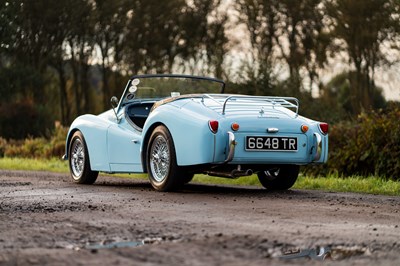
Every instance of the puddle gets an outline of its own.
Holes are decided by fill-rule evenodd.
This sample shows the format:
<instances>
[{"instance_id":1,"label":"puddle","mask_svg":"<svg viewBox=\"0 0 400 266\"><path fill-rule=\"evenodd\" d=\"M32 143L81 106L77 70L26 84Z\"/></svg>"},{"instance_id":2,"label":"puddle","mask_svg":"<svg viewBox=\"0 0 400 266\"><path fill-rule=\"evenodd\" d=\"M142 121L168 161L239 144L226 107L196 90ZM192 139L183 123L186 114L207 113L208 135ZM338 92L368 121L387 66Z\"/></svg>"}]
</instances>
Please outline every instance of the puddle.
<instances>
[{"instance_id":1,"label":"puddle","mask_svg":"<svg viewBox=\"0 0 400 266\"><path fill-rule=\"evenodd\" d=\"M30 182L6 182L2 181L4 182L0 182L0 186L5 187L9 187L24 186L28 186L33 184Z\"/></svg>"},{"instance_id":2,"label":"puddle","mask_svg":"<svg viewBox=\"0 0 400 266\"><path fill-rule=\"evenodd\" d=\"M278 258L282 259L290 259L307 258L320 261L325 260L329 258L331 258L331 248L327 247L320 247L322 248L310 249L292 249L282 253L284 254Z\"/></svg>"},{"instance_id":3,"label":"puddle","mask_svg":"<svg viewBox=\"0 0 400 266\"><path fill-rule=\"evenodd\" d=\"M287 250L282 252L283 254L277 258L287 260L298 259L303 258L320 261L325 260L342 260L347 259L351 257L358 256L367 256L371 255L370 249L366 247L354 246L328 246L324 247L320 247L308 249L302 249L296 248Z\"/></svg>"},{"instance_id":4,"label":"puddle","mask_svg":"<svg viewBox=\"0 0 400 266\"><path fill-rule=\"evenodd\" d=\"M146 238L141 241L103 241L105 242L98 244L88 245L84 248L91 250L106 249L120 248L133 247L143 246L144 245L159 244L164 241L163 240L162 238L155 237L157 238Z\"/></svg>"},{"instance_id":5,"label":"puddle","mask_svg":"<svg viewBox=\"0 0 400 266\"><path fill-rule=\"evenodd\" d=\"M103 249L122 248L129 247L135 247L144 245L143 241L137 242L133 241L130 241L126 242L114 242L106 244L100 244L90 245L86 246L86 249L92 250Z\"/></svg>"},{"instance_id":6,"label":"puddle","mask_svg":"<svg viewBox=\"0 0 400 266\"><path fill-rule=\"evenodd\" d=\"M371 251L368 247L354 246L337 246L333 248L332 247L331 255L333 260L341 260L349 258L355 256L368 256L372 255Z\"/></svg>"}]
</instances>

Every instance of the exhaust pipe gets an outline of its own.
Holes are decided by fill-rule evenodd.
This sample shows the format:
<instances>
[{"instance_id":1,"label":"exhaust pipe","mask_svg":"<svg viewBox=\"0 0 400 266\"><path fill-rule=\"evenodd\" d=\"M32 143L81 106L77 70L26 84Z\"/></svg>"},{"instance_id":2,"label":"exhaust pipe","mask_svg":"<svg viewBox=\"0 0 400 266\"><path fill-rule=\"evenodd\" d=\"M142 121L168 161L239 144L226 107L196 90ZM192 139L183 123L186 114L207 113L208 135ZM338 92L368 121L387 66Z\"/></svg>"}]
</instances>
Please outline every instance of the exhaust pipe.
<instances>
[{"instance_id":1,"label":"exhaust pipe","mask_svg":"<svg viewBox=\"0 0 400 266\"><path fill-rule=\"evenodd\" d=\"M250 169L246 170L238 170L236 169L232 171L231 174L234 178L237 178L243 176L249 176L253 174L253 170Z\"/></svg>"},{"instance_id":2,"label":"exhaust pipe","mask_svg":"<svg viewBox=\"0 0 400 266\"><path fill-rule=\"evenodd\" d=\"M206 171L205 174L212 176L228 178L232 179L236 179L243 176L249 176L253 174L253 169L241 170L239 165L238 168L233 170L230 172L226 172L210 171Z\"/></svg>"}]
</instances>

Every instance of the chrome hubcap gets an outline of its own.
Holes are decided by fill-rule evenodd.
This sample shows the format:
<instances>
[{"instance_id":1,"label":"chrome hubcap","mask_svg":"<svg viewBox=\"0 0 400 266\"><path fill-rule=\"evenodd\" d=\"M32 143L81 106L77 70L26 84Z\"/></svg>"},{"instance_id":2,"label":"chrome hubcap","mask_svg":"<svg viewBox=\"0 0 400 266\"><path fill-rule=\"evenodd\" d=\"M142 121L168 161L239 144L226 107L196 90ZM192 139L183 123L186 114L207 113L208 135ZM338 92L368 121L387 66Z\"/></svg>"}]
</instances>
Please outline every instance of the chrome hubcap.
<instances>
[{"instance_id":1,"label":"chrome hubcap","mask_svg":"<svg viewBox=\"0 0 400 266\"><path fill-rule=\"evenodd\" d=\"M75 139L72 145L70 163L74 178L77 179L82 175L84 167L85 161L85 156L83 144L80 139Z\"/></svg>"},{"instance_id":2,"label":"chrome hubcap","mask_svg":"<svg viewBox=\"0 0 400 266\"><path fill-rule=\"evenodd\" d=\"M162 136L157 136L154 141L151 148L150 159L150 166L152 174L152 175L157 182L161 182L165 180L168 174L170 165L170 153L168 145L166 139Z\"/></svg>"}]
</instances>

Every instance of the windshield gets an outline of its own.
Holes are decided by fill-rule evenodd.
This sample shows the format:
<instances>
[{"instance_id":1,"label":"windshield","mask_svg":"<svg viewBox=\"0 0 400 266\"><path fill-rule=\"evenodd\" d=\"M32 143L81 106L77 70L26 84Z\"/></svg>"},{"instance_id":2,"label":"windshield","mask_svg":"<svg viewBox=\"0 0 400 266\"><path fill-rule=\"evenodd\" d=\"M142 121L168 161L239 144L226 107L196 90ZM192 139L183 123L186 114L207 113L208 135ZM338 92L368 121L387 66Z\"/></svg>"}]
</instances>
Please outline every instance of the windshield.
<instances>
[{"instance_id":1,"label":"windshield","mask_svg":"<svg viewBox=\"0 0 400 266\"><path fill-rule=\"evenodd\" d=\"M223 93L225 85L223 81L211 78L181 75L145 75L141 76L135 76L131 78L125 90L121 103L123 105L135 99L160 99L168 97L177 97L181 95L192 94L200 94Z\"/></svg>"}]
</instances>

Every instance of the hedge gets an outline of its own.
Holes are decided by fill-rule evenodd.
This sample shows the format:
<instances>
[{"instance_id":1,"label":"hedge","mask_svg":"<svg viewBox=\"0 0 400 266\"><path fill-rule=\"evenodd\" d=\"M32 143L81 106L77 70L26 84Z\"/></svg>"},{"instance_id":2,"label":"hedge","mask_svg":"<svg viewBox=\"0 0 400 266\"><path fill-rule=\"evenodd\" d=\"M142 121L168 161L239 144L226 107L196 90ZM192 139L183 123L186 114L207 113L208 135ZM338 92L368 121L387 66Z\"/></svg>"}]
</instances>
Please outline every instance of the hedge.
<instances>
[{"instance_id":1,"label":"hedge","mask_svg":"<svg viewBox=\"0 0 400 266\"><path fill-rule=\"evenodd\" d=\"M389 178L395 180L400 180L400 105L391 103L386 109L361 113L354 121L341 122L331 127L329 135L329 159L326 165L317 167L313 166L303 168L305 174L324 175L331 173L336 173L343 177L355 175L368 176L377 176Z\"/></svg>"}]
</instances>

